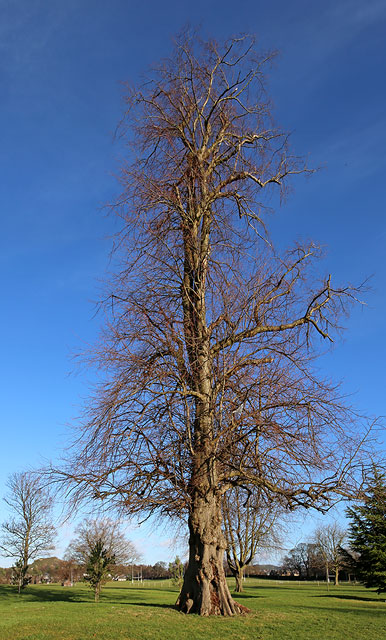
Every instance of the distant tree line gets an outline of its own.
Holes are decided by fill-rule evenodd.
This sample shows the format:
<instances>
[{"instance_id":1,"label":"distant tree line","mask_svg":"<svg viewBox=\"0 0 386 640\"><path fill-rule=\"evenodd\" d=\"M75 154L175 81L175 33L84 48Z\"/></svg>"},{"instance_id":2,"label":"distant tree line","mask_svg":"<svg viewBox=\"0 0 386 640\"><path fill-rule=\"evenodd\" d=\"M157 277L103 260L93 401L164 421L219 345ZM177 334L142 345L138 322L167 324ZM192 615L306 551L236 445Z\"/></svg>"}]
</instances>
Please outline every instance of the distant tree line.
<instances>
[{"instance_id":1,"label":"distant tree line","mask_svg":"<svg viewBox=\"0 0 386 640\"><path fill-rule=\"evenodd\" d=\"M233 492L233 501L223 501L224 533L228 549L223 560L224 573L236 578L236 591L242 591L244 575L253 576L279 577L288 579L323 580L339 585L339 580L357 579L380 593L386 590L386 486L384 474L374 468L373 477L369 479L359 503L346 510L350 521L347 531L334 521L317 527L309 539L298 544L287 553L280 566L255 564L260 550L276 548L279 543L278 526L284 515L277 506L249 496L239 490ZM172 579L174 584L181 587L187 566L178 556L170 563L159 561L152 565L142 563L140 555L121 530L119 522L107 518L85 519L78 526L62 560L56 557L36 558L41 553L46 554L53 548L54 528L51 523L52 498L37 476L30 473L17 473L10 477L6 502L14 515L1 525L0 548L3 554L13 558L15 564L10 568L0 568L0 583L14 583L20 593L28 584L58 582L65 586L85 580L93 590L97 601L104 583L108 580L153 580Z\"/></svg>"},{"instance_id":2,"label":"distant tree line","mask_svg":"<svg viewBox=\"0 0 386 640\"><path fill-rule=\"evenodd\" d=\"M57 583L80 582L84 581L85 566L69 560L61 559L57 557L40 558L32 563L29 568L27 574L27 580L29 584L50 583ZM172 563L168 563L163 561L158 561L154 565L148 564L139 564L127 565L117 563L110 567L109 574L109 579L113 580L120 579L131 581L132 577L136 580L140 574L143 580L160 580L173 578ZM14 571L12 567L0 568L0 584L10 584L13 579L13 575Z\"/></svg>"}]
</instances>

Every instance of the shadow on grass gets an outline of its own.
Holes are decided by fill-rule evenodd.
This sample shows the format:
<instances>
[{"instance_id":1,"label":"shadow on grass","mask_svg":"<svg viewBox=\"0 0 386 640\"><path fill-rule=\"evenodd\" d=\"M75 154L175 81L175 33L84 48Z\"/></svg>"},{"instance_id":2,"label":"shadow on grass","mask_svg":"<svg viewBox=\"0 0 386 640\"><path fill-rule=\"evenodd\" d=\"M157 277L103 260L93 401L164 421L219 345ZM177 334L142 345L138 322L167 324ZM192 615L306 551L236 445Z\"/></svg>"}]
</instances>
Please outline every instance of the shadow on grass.
<instances>
[{"instance_id":1,"label":"shadow on grass","mask_svg":"<svg viewBox=\"0 0 386 640\"><path fill-rule=\"evenodd\" d=\"M265 598L266 596L260 594L252 593L246 591L241 593L236 592L232 592L232 596L236 601L244 599L249 599L253 598L254 599L261 598Z\"/></svg>"},{"instance_id":2,"label":"shadow on grass","mask_svg":"<svg viewBox=\"0 0 386 640\"><path fill-rule=\"evenodd\" d=\"M339 607L334 607L324 606L320 608L310 607L301 605L296 609L298 612L305 611L315 614L317 612L334 616L347 615L347 619L352 619L352 615L359 619L361 618L369 620L369 615L374 621L375 618L383 620L385 615L384 611L381 607L377 608L369 604L369 606L350 606L347 602L347 607L339 605ZM365 638L369 638L371 636L364 636ZM371 638L376 638L374 634ZM353 636L356 638L360 636ZM345 624L343 621L342 619L342 623Z\"/></svg>"},{"instance_id":3,"label":"shadow on grass","mask_svg":"<svg viewBox=\"0 0 386 640\"><path fill-rule=\"evenodd\" d=\"M28 587L19 595L16 588L0 586L0 600L11 600L15 602L40 601L82 602L92 602L92 593L88 598L86 593L79 593L79 591L71 591L67 588L59 589L50 589L44 586L44 588Z\"/></svg>"},{"instance_id":4,"label":"shadow on grass","mask_svg":"<svg viewBox=\"0 0 386 640\"><path fill-rule=\"evenodd\" d=\"M311 596L317 598L331 598L345 600L350 600L368 602L378 602L382 603L386 600L381 598L368 597L364 596L364 597L360 596L340 594L332 593L334 594L323 594Z\"/></svg>"},{"instance_id":5,"label":"shadow on grass","mask_svg":"<svg viewBox=\"0 0 386 640\"><path fill-rule=\"evenodd\" d=\"M19 596L15 587L0 585L0 601L4 602L9 601L13 603L42 602L56 602L86 604L98 606L94 601L94 594L90 591L83 589L61 587L51 588L45 585L33 586L27 587ZM132 589L126 589L124 595L122 592L123 588L114 594L115 588L107 588L100 594L100 604L131 606L140 606L176 610L174 603L162 602L154 601L159 593L155 594L149 590L145 592ZM171 590L174 602L176 598L176 593Z\"/></svg>"},{"instance_id":6,"label":"shadow on grass","mask_svg":"<svg viewBox=\"0 0 386 640\"><path fill-rule=\"evenodd\" d=\"M115 585L108 584L105 588L112 591L120 589L128 593L133 593L137 592L144 593L154 593L154 592L158 593L162 592L163 593L173 593L177 598L178 592L176 589L169 587L153 587L155 586L138 587Z\"/></svg>"},{"instance_id":7,"label":"shadow on grass","mask_svg":"<svg viewBox=\"0 0 386 640\"><path fill-rule=\"evenodd\" d=\"M153 603L145 602L122 602L118 604L126 605L129 604L132 606L138 606L145 607L158 608L167 609L171 610L178 611L176 605L168 604Z\"/></svg>"}]
</instances>

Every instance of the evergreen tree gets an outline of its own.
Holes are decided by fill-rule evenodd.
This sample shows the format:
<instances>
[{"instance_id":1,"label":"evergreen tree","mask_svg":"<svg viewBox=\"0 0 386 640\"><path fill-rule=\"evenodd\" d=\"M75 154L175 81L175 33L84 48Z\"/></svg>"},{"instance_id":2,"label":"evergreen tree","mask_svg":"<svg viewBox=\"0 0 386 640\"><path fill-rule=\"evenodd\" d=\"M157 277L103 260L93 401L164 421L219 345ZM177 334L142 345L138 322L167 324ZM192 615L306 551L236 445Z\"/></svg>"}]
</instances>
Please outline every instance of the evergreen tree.
<instances>
[{"instance_id":1,"label":"evergreen tree","mask_svg":"<svg viewBox=\"0 0 386 640\"><path fill-rule=\"evenodd\" d=\"M173 584L181 588L183 582L184 572L184 565L178 555L172 563L169 563L169 571L171 575Z\"/></svg>"},{"instance_id":2,"label":"evergreen tree","mask_svg":"<svg viewBox=\"0 0 386 640\"><path fill-rule=\"evenodd\" d=\"M104 547L103 540L98 539L91 549L86 567L87 574L86 579L89 583L95 594L95 601L98 601L102 585L107 579L111 565L115 564L115 556L109 554L108 550Z\"/></svg>"},{"instance_id":3,"label":"evergreen tree","mask_svg":"<svg viewBox=\"0 0 386 640\"><path fill-rule=\"evenodd\" d=\"M89 583L95 594L95 601L99 600L100 591L109 576L111 567L118 564L127 566L139 560L139 556L133 544L127 540L118 523L106 518L101 520L87 519L80 523L77 529L77 536L72 540L65 553L65 559L74 564L83 567L86 573L85 578Z\"/></svg>"},{"instance_id":4,"label":"evergreen tree","mask_svg":"<svg viewBox=\"0 0 386 640\"><path fill-rule=\"evenodd\" d=\"M385 476L375 470L374 477L368 487L368 492L362 505L347 509L347 514L352 520L349 530L349 538L353 552L359 554L355 563L355 572L359 579L369 588L376 588L378 593L386 592L386 485Z\"/></svg>"}]
</instances>

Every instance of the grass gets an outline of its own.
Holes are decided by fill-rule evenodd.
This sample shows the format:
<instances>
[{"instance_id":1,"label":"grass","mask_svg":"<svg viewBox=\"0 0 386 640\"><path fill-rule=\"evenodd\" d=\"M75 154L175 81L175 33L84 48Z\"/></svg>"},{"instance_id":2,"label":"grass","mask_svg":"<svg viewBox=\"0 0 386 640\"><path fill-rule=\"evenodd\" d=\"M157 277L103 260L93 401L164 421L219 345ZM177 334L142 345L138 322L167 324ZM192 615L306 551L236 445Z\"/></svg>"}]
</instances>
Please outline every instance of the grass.
<instances>
[{"instance_id":1,"label":"grass","mask_svg":"<svg viewBox=\"0 0 386 640\"><path fill-rule=\"evenodd\" d=\"M144 586L127 583L108 583L103 589L100 602L95 604L90 590L83 584L68 589L57 585L38 585L29 587L19 597L12 586L0 586L0 640L155 640L209 640L213 639L240 640L347 640L386 640L386 605L384 597L359 586L344 585L327 590L325 585L261 581L250 578L244 591L237 599L253 611L249 616L234 618L201 618L195 615L187 616L176 611L173 606L178 592L168 583L148 583Z\"/></svg>"}]
</instances>

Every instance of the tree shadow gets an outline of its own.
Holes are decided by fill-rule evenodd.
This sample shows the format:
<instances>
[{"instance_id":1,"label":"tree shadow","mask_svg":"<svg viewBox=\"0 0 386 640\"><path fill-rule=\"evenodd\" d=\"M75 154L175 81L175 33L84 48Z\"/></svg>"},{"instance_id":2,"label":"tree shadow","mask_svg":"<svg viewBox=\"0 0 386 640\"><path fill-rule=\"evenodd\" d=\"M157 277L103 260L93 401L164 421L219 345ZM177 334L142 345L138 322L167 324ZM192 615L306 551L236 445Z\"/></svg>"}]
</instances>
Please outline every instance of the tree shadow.
<instances>
[{"instance_id":1,"label":"tree shadow","mask_svg":"<svg viewBox=\"0 0 386 640\"><path fill-rule=\"evenodd\" d=\"M63 602L83 604L87 603L93 605L94 604L94 594L91 592L77 590L69 587L59 587L51 589L44 584L44 588L26 588L19 597L16 588L6 585L7 586L0 585L0 601L24 602ZM160 603L145 601L146 595L142 592L121 587L119 592L114 595L113 590L108 588L100 594L100 604L135 606L148 607L173 610L177 610L175 604L169 603ZM126 599L123 596L122 589L125 590ZM147 589L145 594L151 595ZM176 598L176 593L172 591L171 592Z\"/></svg>"},{"instance_id":2,"label":"tree shadow","mask_svg":"<svg viewBox=\"0 0 386 640\"><path fill-rule=\"evenodd\" d=\"M50 589L45 586L42 588L26 587L19 596L17 589L9 586L0 586L0 600L11 600L20 602L27 601L43 601L78 602L93 602L92 595L90 592L90 597L77 591L71 591L72 588L63 587L63 590L57 589Z\"/></svg>"},{"instance_id":3,"label":"tree shadow","mask_svg":"<svg viewBox=\"0 0 386 640\"><path fill-rule=\"evenodd\" d=\"M378 598L374 597L360 596L340 594L332 593L334 594L325 594L315 595L311 597L318 598L331 598L345 600L350 600L368 602L385 602L386 599Z\"/></svg>"},{"instance_id":4,"label":"tree shadow","mask_svg":"<svg viewBox=\"0 0 386 640\"><path fill-rule=\"evenodd\" d=\"M248 593L244 592L240 593L236 592L232 592L232 598L236 600L236 601L244 599L248 599L255 598L253 599L260 598L265 598L266 596L260 594Z\"/></svg>"},{"instance_id":5,"label":"tree shadow","mask_svg":"<svg viewBox=\"0 0 386 640\"><path fill-rule=\"evenodd\" d=\"M130 604L132 606L138 606L156 608L167 609L171 610L178 611L176 605L168 604L151 603L147 602L129 602L124 602L118 603L121 604Z\"/></svg>"},{"instance_id":6,"label":"tree shadow","mask_svg":"<svg viewBox=\"0 0 386 640\"><path fill-rule=\"evenodd\" d=\"M372 619L379 618L383 620L386 612L380 607L376 608L369 603L370 606L361 606L359 607L352 604L352 607L348 602L346 607L342 605L335 607L324 606L315 610L315 607L305 606L304 605L298 608L298 610L311 612L315 614L317 610L320 613L336 615L338 613L350 617L354 615L359 618L364 618L364 620L368 620L369 614Z\"/></svg>"},{"instance_id":7,"label":"tree shadow","mask_svg":"<svg viewBox=\"0 0 386 640\"><path fill-rule=\"evenodd\" d=\"M110 584L106 586L106 590L114 590L119 589L123 590L128 593L143 593L154 592L154 591L158 592L163 591L161 592L173 593L178 595L178 591L170 587L163 587L161 588L153 586L139 587L131 587L120 585L110 585Z\"/></svg>"}]
</instances>

